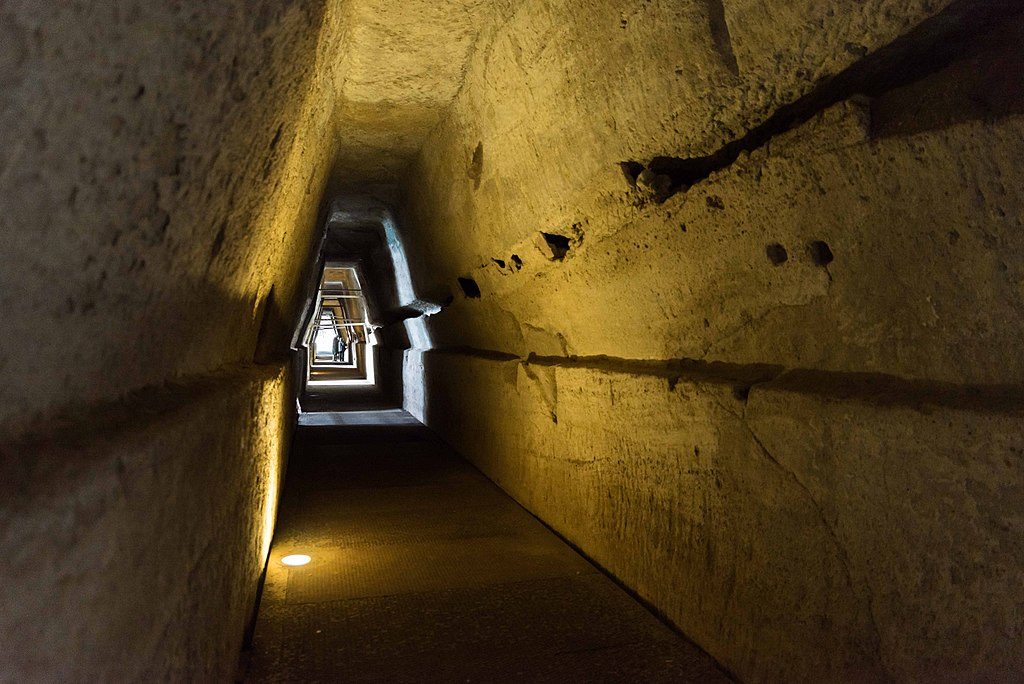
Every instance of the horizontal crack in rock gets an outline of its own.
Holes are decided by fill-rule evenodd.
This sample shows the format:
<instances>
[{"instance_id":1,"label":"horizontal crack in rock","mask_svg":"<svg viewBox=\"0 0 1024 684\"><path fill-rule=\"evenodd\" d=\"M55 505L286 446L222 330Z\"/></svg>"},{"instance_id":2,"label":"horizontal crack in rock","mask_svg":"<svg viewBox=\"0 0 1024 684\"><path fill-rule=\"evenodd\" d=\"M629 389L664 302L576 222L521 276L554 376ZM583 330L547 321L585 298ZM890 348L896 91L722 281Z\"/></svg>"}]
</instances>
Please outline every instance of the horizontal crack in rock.
<instances>
[{"instance_id":1,"label":"horizontal crack in rock","mask_svg":"<svg viewBox=\"0 0 1024 684\"><path fill-rule=\"evenodd\" d=\"M683 382L730 385L745 392L755 387L883 406L904 406L914 408L933 406L987 413L1024 411L1024 386L1003 384L964 384L923 379L913 379L879 373L790 368L776 364L743 364L682 358L676 359L630 359L606 356L544 356L531 353L524 357L513 353L467 347L438 347L429 353L462 355L504 362L515 361L526 364L564 368L576 368L664 378L672 384Z\"/></svg>"}]
</instances>

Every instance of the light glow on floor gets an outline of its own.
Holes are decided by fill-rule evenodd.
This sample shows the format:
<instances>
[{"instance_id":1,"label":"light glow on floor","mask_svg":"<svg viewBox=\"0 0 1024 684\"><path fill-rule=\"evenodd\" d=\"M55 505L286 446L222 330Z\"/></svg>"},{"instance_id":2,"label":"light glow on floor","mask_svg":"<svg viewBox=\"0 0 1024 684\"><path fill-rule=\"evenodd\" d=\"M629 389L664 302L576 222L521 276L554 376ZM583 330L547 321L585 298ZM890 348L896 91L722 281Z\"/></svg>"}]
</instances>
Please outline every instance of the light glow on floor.
<instances>
[{"instance_id":1,"label":"light glow on floor","mask_svg":"<svg viewBox=\"0 0 1024 684\"><path fill-rule=\"evenodd\" d=\"M294 554L283 557L281 561L283 565L294 567L307 565L311 561L311 557L309 555L299 554Z\"/></svg>"}]
</instances>

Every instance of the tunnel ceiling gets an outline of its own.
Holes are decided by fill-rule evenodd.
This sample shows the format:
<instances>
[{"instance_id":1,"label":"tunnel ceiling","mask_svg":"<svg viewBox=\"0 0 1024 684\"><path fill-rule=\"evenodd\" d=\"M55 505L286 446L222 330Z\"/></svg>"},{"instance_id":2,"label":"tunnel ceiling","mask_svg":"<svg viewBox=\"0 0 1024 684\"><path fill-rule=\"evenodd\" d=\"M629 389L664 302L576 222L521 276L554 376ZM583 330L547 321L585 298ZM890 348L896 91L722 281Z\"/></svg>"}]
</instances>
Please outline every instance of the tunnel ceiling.
<instances>
[{"instance_id":1,"label":"tunnel ceiling","mask_svg":"<svg viewBox=\"0 0 1024 684\"><path fill-rule=\"evenodd\" d=\"M386 0L352 0L344 6L342 21L344 33L338 80L337 130L339 163L335 170L341 186L355 187L371 183L396 183L462 85L466 66L481 31L509 1L505 0L407 0L397 3Z\"/></svg>"}]
</instances>

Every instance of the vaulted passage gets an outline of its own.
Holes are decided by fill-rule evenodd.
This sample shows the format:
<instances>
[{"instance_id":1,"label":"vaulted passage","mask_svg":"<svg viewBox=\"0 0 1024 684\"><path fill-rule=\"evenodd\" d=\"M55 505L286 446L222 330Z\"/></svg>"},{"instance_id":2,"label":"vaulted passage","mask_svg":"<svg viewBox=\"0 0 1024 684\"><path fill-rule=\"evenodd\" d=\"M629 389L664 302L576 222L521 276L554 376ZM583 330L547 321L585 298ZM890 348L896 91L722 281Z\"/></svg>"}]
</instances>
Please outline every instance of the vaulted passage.
<instances>
[{"instance_id":1,"label":"vaulted passage","mask_svg":"<svg viewBox=\"0 0 1024 684\"><path fill-rule=\"evenodd\" d=\"M0 645L0 679L24 681L509 681L1015 681L1024 677L1024 9L1020 0L406 0L13 2L0 3Z\"/></svg>"}]
</instances>

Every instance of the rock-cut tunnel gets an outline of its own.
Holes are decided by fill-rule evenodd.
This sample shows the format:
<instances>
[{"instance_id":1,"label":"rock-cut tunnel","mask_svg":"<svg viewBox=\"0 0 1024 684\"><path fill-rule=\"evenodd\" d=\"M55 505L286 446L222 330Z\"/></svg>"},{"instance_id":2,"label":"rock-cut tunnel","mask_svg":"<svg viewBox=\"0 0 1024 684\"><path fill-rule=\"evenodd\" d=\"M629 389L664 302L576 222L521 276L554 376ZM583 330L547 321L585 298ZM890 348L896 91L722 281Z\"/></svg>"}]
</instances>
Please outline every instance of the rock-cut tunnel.
<instances>
[{"instance_id":1,"label":"rock-cut tunnel","mask_svg":"<svg viewBox=\"0 0 1024 684\"><path fill-rule=\"evenodd\" d=\"M1024 2L1017 0L184 0L166 2L5 0L0 10L0 681L513 681L986 682L1024 679Z\"/></svg>"}]
</instances>

